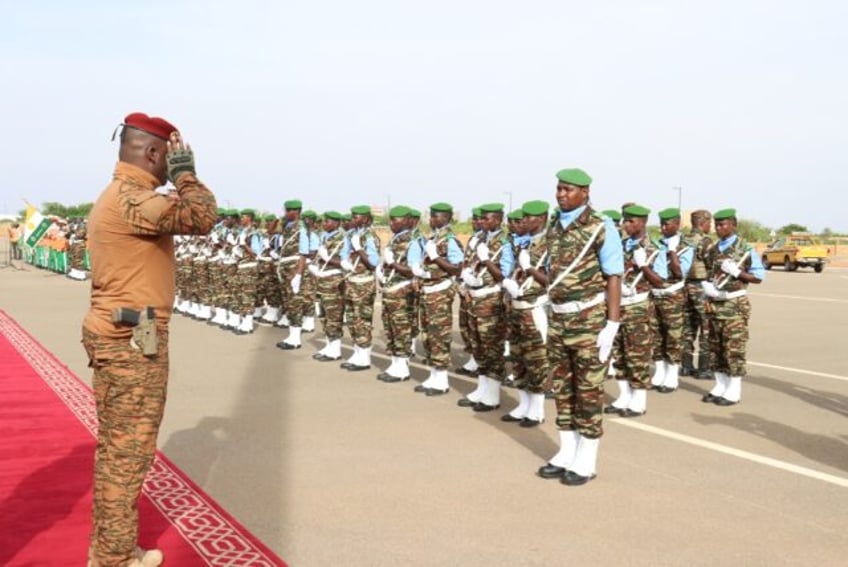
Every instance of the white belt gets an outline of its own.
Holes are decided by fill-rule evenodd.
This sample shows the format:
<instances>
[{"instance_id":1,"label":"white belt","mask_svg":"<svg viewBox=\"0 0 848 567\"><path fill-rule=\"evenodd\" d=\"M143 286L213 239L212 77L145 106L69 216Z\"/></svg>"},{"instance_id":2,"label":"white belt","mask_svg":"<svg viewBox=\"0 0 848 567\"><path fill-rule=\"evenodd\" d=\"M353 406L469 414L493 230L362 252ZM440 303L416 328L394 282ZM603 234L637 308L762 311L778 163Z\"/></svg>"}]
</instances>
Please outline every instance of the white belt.
<instances>
[{"instance_id":1,"label":"white belt","mask_svg":"<svg viewBox=\"0 0 848 567\"><path fill-rule=\"evenodd\" d=\"M543 295L532 302L528 301L516 300L512 300L512 308L520 310L526 310L531 309L545 305L548 301L548 295Z\"/></svg>"},{"instance_id":2,"label":"white belt","mask_svg":"<svg viewBox=\"0 0 848 567\"><path fill-rule=\"evenodd\" d=\"M426 294L434 293L446 290L450 288L453 283L452 279L449 278L439 283L428 286L422 286L422 292Z\"/></svg>"},{"instance_id":3,"label":"white belt","mask_svg":"<svg viewBox=\"0 0 848 567\"><path fill-rule=\"evenodd\" d=\"M745 296L747 294L747 290L744 289L733 292L726 292L720 291L718 296L710 298L714 301L723 301L727 300L734 299Z\"/></svg>"},{"instance_id":4,"label":"white belt","mask_svg":"<svg viewBox=\"0 0 848 567\"><path fill-rule=\"evenodd\" d=\"M339 269L333 269L325 271L320 271L315 275L319 278L323 278L335 275L341 274L343 272Z\"/></svg>"},{"instance_id":5,"label":"white belt","mask_svg":"<svg viewBox=\"0 0 848 567\"><path fill-rule=\"evenodd\" d=\"M247 262L245 263L241 263L238 265L238 269L242 269L253 268L257 267L258 263L256 262Z\"/></svg>"},{"instance_id":6,"label":"white belt","mask_svg":"<svg viewBox=\"0 0 848 567\"><path fill-rule=\"evenodd\" d=\"M621 306L625 306L637 304L647 300L649 296L649 292L645 291L647 292L640 293L630 296L623 296L620 302Z\"/></svg>"},{"instance_id":7,"label":"white belt","mask_svg":"<svg viewBox=\"0 0 848 567\"><path fill-rule=\"evenodd\" d=\"M206 258L202 257L196 257L190 260L194 261L192 262L201 263L206 262Z\"/></svg>"},{"instance_id":8,"label":"white belt","mask_svg":"<svg viewBox=\"0 0 848 567\"><path fill-rule=\"evenodd\" d=\"M411 285L412 281L410 280L405 280L387 287L383 287L383 293L392 293L399 290L403 289Z\"/></svg>"},{"instance_id":9,"label":"white belt","mask_svg":"<svg viewBox=\"0 0 848 567\"><path fill-rule=\"evenodd\" d=\"M263 262L269 262L273 261L273 258L269 257L265 257L259 256L261 257L257 257L257 260Z\"/></svg>"},{"instance_id":10,"label":"white belt","mask_svg":"<svg viewBox=\"0 0 848 567\"><path fill-rule=\"evenodd\" d=\"M489 296L500 292L502 288L498 285L493 285L495 286L491 286L475 289L468 289L469 295L473 298L481 298Z\"/></svg>"},{"instance_id":11,"label":"white belt","mask_svg":"<svg viewBox=\"0 0 848 567\"><path fill-rule=\"evenodd\" d=\"M348 278L348 282L359 284L370 283L374 281L375 277L373 274L366 274L364 275L355 275Z\"/></svg>"},{"instance_id":12,"label":"white belt","mask_svg":"<svg viewBox=\"0 0 848 567\"><path fill-rule=\"evenodd\" d=\"M684 288L685 281L680 281L668 287L664 288L652 289L651 294L655 297L663 297L671 295Z\"/></svg>"},{"instance_id":13,"label":"white belt","mask_svg":"<svg viewBox=\"0 0 848 567\"><path fill-rule=\"evenodd\" d=\"M299 260L301 256L299 255L295 255L293 256L288 256L279 258L278 262L281 263L288 263Z\"/></svg>"},{"instance_id":14,"label":"white belt","mask_svg":"<svg viewBox=\"0 0 848 567\"><path fill-rule=\"evenodd\" d=\"M552 303L551 308L554 313L561 314L575 314L589 308L603 303L605 299L605 293L601 292L590 300L585 302L577 301L572 301L560 304Z\"/></svg>"}]
</instances>

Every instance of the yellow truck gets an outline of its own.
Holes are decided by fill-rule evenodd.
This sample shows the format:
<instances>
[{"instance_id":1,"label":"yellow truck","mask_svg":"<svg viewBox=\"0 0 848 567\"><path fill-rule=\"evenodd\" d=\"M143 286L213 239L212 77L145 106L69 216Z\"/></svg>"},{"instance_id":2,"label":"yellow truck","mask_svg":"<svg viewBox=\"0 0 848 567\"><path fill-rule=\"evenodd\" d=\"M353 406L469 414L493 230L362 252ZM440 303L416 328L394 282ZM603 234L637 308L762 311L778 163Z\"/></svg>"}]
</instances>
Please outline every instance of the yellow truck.
<instances>
[{"instance_id":1,"label":"yellow truck","mask_svg":"<svg viewBox=\"0 0 848 567\"><path fill-rule=\"evenodd\" d=\"M772 266L783 266L785 271L795 271L800 267L812 267L817 273L822 272L828 259L829 251L827 247L818 243L813 235L802 233L794 233L777 240L769 245L762 253L762 262L765 268L770 270Z\"/></svg>"}]
</instances>

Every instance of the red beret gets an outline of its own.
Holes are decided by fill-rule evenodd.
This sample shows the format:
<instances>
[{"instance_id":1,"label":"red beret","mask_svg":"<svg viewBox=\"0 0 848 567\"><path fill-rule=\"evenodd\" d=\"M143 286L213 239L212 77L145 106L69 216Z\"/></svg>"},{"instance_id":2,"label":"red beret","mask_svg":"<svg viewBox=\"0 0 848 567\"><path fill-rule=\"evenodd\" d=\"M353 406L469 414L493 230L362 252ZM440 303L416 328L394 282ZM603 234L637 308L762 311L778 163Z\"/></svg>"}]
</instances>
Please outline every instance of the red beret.
<instances>
[{"instance_id":1,"label":"red beret","mask_svg":"<svg viewBox=\"0 0 848 567\"><path fill-rule=\"evenodd\" d=\"M143 113L136 112L127 115L124 121L125 126L129 126L143 131L158 137L164 140L168 140L171 133L178 130L177 128L162 118L156 117L151 117Z\"/></svg>"}]
</instances>

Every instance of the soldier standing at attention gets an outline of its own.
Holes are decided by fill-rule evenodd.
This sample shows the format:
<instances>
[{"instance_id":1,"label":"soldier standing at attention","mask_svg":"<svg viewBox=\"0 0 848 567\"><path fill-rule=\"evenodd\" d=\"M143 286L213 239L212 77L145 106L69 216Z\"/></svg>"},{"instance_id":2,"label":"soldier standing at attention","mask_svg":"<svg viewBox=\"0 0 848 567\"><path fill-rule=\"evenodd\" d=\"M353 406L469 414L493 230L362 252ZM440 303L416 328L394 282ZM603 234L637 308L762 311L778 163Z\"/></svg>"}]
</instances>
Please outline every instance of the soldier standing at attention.
<instances>
[{"instance_id":1,"label":"soldier standing at attention","mask_svg":"<svg viewBox=\"0 0 848 567\"><path fill-rule=\"evenodd\" d=\"M702 285L707 298L706 312L708 317L711 352L715 383L714 388L702 398L702 402L731 407L741 401L741 382L746 373L746 350L748 338L748 322L752 310L747 295L747 284L759 284L765 279L765 271L760 257L737 233L737 218L735 209L722 209L714 214L715 230L718 240L708 250L706 261L709 278Z\"/></svg>"},{"instance_id":2,"label":"soldier standing at attention","mask_svg":"<svg viewBox=\"0 0 848 567\"><path fill-rule=\"evenodd\" d=\"M549 258L548 273L548 293L552 309L548 333L548 351L559 352L553 357L557 362L554 377L556 390L557 426L560 436L560 451L537 473L543 478L559 478L565 485L581 485L594 478L600 438L603 434L603 398L606 367L619 326L620 314L621 276L624 270L622 248L619 234L611 220L595 213L589 205L591 177L580 169L565 169L558 172L556 193L561 215L547 233Z\"/></svg>"},{"instance_id":3,"label":"soldier standing at attention","mask_svg":"<svg viewBox=\"0 0 848 567\"><path fill-rule=\"evenodd\" d=\"M421 303L420 298L420 280L417 281L413 280L412 290L409 307L411 314L411 329L410 358L414 358L416 354L416 343L420 344L423 339L421 339L420 307ZM416 248L416 257L420 259L424 253L424 244L425 240L420 229L420 225L421 211L410 207L410 211L408 219L408 224L410 231L411 247Z\"/></svg>"},{"instance_id":4,"label":"soldier standing at attention","mask_svg":"<svg viewBox=\"0 0 848 567\"><path fill-rule=\"evenodd\" d=\"M663 236L660 240L662 248L658 258L665 261L666 266L665 285L661 288L654 288L651 292L654 300L653 337L653 358L655 365L655 373L650 382L658 393L670 393L675 391L679 384L679 370L682 357L682 341L685 298L685 277L689 272L694 254L692 247L683 242L679 233L680 221L680 211L676 208L668 208L659 212L660 224Z\"/></svg>"},{"instance_id":5,"label":"soldier standing at attention","mask_svg":"<svg viewBox=\"0 0 848 567\"><path fill-rule=\"evenodd\" d=\"M91 305L82 325L82 341L93 370L93 386L98 422L98 438L94 462L93 507L93 528L89 558L91 567L153 567L163 563L162 551L138 549L138 515L137 504L143 481L154 459L158 431L164 412L169 368L168 341L175 282L174 234L206 234L216 221L216 197L196 178L193 153L174 126L162 119L135 112L126 117L120 137L119 159L111 182L97 200L90 214L89 228L92 269ZM132 339L133 328L113 322L113 310L120 308L138 310L154 309L157 344L146 344L154 352L145 354ZM154 191L170 178L180 199L169 198Z\"/></svg>"},{"instance_id":6,"label":"soldier standing at attention","mask_svg":"<svg viewBox=\"0 0 848 567\"><path fill-rule=\"evenodd\" d=\"M463 343L465 352L469 355L469 359L460 367L456 369L456 373L468 376L477 377L479 367L474 357L474 340L469 321L469 312L471 304L467 286L464 282L460 282L459 287L460 304L459 309L459 319L460 333ZM472 234L464 251L463 268L471 266L476 258L476 248L484 234L481 228L482 214L480 207L473 207L471 220Z\"/></svg>"},{"instance_id":7,"label":"soldier standing at attention","mask_svg":"<svg viewBox=\"0 0 848 567\"><path fill-rule=\"evenodd\" d=\"M682 360L680 375L693 376L699 379L707 379L711 377L709 355L710 349L705 310L705 299L702 288L702 282L707 278L706 255L712 243L710 236L712 218L710 212L705 210L697 210L691 214L692 229L685 239L686 244L694 250L692 265L686 279L686 297L682 345ZM695 342L697 337L698 343L698 359L697 370L694 365Z\"/></svg>"},{"instance_id":8,"label":"soldier standing at attention","mask_svg":"<svg viewBox=\"0 0 848 567\"><path fill-rule=\"evenodd\" d=\"M279 342L275 345L282 350L291 350L301 348L301 339L304 309L303 297L301 291L303 277L310 254L310 239L308 230L301 218L302 204L300 200L290 200L285 202L285 217L286 221L282 234L282 239L278 270L282 300L282 317L286 317L289 328L289 336L284 340Z\"/></svg>"},{"instance_id":9,"label":"soldier standing at attention","mask_svg":"<svg viewBox=\"0 0 848 567\"><path fill-rule=\"evenodd\" d=\"M302 332L312 333L315 329L315 318L318 312L316 290L316 279L308 269L304 272L301 286L301 290L303 309ZM301 214L301 218L307 231L309 243L309 252L305 264L307 268L313 262L318 249L320 245L320 224L318 220L316 212L312 210L306 210Z\"/></svg>"},{"instance_id":10,"label":"soldier standing at attention","mask_svg":"<svg viewBox=\"0 0 848 567\"><path fill-rule=\"evenodd\" d=\"M343 215L334 211L326 211L324 217L322 240L317 252L317 262L309 265L309 270L317 280L317 292L323 315L322 324L325 337L325 346L312 357L321 362L340 360L341 356L341 344L343 321L343 274L341 266L341 253L345 240L345 233L340 227Z\"/></svg>"},{"instance_id":11,"label":"soldier standing at attention","mask_svg":"<svg viewBox=\"0 0 848 567\"><path fill-rule=\"evenodd\" d=\"M424 382L413 389L417 392L422 392L429 396L437 396L447 393L449 389L447 369L451 361L450 354L452 335L452 307L456 289L454 279L459 272L463 256L462 249L451 228L453 208L449 203L439 202L430 206L430 220L431 234L422 247L423 251L421 263L413 265L411 271L420 281L420 322L426 333L425 342L427 362L430 367L430 375Z\"/></svg>"}]
</instances>

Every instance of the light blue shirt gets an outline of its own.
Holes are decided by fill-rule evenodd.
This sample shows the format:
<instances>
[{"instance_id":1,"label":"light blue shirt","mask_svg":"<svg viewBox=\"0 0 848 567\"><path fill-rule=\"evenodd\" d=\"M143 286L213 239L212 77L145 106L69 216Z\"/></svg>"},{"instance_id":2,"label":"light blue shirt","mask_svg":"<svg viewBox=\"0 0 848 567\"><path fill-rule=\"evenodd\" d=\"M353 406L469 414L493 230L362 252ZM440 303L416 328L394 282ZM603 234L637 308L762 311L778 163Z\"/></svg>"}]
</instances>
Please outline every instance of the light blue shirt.
<instances>
[{"instance_id":1,"label":"light blue shirt","mask_svg":"<svg viewBox=\"0 0 848 567\"><path fill-rule=\"evenodd\" d=\"M376 240L372 234L366 237L363 248L366 254L368 262L371 266L377 266L380 262L380 258L379 251L377 247Z\"/></svg>"},{"instance_id":2,"label":"light blue shirt","mask_svg":"<svg viewBox=\"0 0 848 567\"><path fill-rule=\"evenodd\" d=\"M446 259L450 264L457 265L461 264L463 261L463 253L455 237L447 240L447 250ZM420 251L423 261L424 252L424 248L428 239L422 236L419 243L420 245ZM437 230L430 236L437 239L440 238L439 231Z\"/></svg>"},{"instance_id":3,"label":"light blue shirt","mask_svg":"<svg viewBox=\"0 0 848 567\"><path fill-rule=\"evenodd\" d=\"M264 246L264 238L260 232L254 232L249 238L249 245L252 251L255 255L259 255L263 252Z\"/></svg>"},{"instance_id":4,"label":"light blue shirt","mask_svg":"<svg viewBox=\"0 0 848 567\"><path fill-rule=\"evenodd\" d=\"M526 235L521 236L517 235L512 235L512 241L514 246L520 249L526 248L530 244L532 236Z\"/></svg>"},{"instance_id":5,"label":"light blue shirt","mask_svg":"<svg viewBox=\"0 0 848 567\"><path fill-rule=\"evenodd\" d=\"M762 263L760 256L752 251L752 252L749 256L751 262L750 267L747 271L762 282L765 277L765 269ZM734 234L725 239L718 241L718 250L723 253L738 240L738 235Z\"/></svg>"},{"instance_id":6,"label":"light blue shirt","mask_svg":"<svg viewBox=\"0 0 848 567\"><path fill-rule=\"evenodd\" d=\"M614 275L621 275L624 271L624 263L623 250L620 244L620 233L611 218L605 217L603 221L605 234L604 243L601 248L599 256L599 260L602 272L607 276ZM582 214L586 207L586 204L571 211L560 211L560 222L562 227L566 228L571 224Z\"/></svg>"},{"instance_id":7,"label":"light blue shirt","mask_svg":"<svg viewBox=\"0 0 848 567\"><path fill-rule=\"evenodd\" d=\"M309 232L309 249L310 253L316 252L320 246L321 242L319 234L313 231Z\"/></svg>"},{"instance_id":8,"label":"light blue shirt","mask_svg":"<svg viewBox=\"0 0 848 567\"><path fill-rule=\"evenodd\" d=\"M510 277L514 269L515 263L515 258L511 244L508 238L507 242L502 245L498 261L499 268L503 277L506 278ZM486 242L488 243L500 237L502 230L497 230L487 234Z\"/></svg>"}]
</instances>

